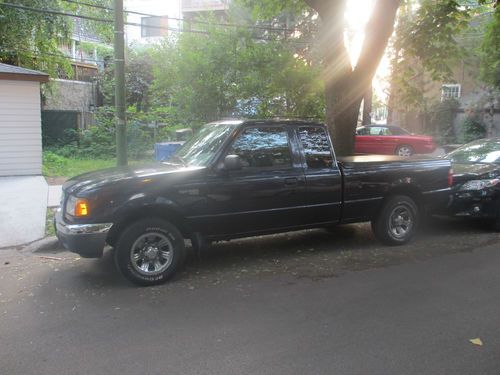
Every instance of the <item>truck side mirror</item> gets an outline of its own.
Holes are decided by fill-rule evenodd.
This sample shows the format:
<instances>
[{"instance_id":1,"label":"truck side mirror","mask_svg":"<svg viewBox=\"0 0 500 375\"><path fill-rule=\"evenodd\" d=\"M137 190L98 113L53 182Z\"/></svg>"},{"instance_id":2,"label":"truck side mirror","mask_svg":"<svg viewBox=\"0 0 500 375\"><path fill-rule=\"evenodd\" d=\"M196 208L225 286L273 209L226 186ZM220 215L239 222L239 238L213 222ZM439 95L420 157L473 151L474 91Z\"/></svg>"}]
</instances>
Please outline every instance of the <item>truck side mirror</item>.
<instances>
[{"instance_id":1,"label":"truck side mirror","mask_svg":"<svg viewBox=\"0 0 500 375\"><path fill-rule=\"evenodd\" d=\"M224 160L224 169L229 170L240 170L242 167L241 158L237 155L227 155Z\"/></svg>"}]
</instances>

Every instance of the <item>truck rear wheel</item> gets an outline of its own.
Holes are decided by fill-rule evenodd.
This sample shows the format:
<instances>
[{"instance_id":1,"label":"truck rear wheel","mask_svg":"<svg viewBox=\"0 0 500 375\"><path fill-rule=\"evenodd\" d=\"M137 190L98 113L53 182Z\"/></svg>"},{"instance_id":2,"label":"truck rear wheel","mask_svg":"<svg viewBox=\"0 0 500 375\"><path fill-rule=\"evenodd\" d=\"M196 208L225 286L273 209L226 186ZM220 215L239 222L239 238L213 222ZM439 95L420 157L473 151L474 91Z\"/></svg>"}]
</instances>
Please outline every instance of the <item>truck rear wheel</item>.
<instances>
[{"instance_id":1,"label":"truck rear wheel","mask_svg":"<svg viewBox=\"0 0 500 375\"><path fill-rule=\"evenodd\" d=\"M144 286L155 285L163 283L169 279L183 264L185 257L184 239L178 229L172 224L163 219L143 219L136 222L125 228L118 239L115 249L115 261L117 266L123 275L133 283Z\"/></svg>"},{"instance_id":2,"label":"truck rear wheel","mask_svg":"<svg viewBox=\"0 0 500 375\"><path fill-rule=\"evenodd\" d=\"M419 210L413 199L407 196L402 195L398 195L389 198L383 206L381 211L377 217L371 222L373 231L376 237L382 242L389 245L401 245L407 243L414 235L417 229L419 222Z\"/></svg>"}]
</instances>

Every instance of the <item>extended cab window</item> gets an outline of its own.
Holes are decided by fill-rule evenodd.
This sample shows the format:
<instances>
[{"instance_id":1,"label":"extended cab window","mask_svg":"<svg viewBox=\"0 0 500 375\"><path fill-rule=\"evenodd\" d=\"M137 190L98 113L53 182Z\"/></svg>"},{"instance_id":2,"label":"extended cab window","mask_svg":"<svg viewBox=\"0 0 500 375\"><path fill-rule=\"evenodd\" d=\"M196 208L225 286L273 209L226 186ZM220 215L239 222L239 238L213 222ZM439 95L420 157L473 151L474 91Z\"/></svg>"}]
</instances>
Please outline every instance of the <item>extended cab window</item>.
<instances>
[{"instance_id":1,"label":"extended cab window","mask_svg":"<svg viewBox=\"0 0 500 375\"><path fill-rule=\"evenodd\" d=\"M327 133L322 127L299 127L299 136L305 156L308 168L331 168L333 161L333 157Z\"/></svg>"},{"instance_id":2,"label":"extended cab window","mask_svg":"<svg viewBox=\"0 0 500 375\"><path fill-rule=\"evenodd\" d=\"M282 127L252 127L244 130L235 141L227 153L240 156L243 168L248 167L260 168L271 167L278 168L291 167L291 157L288 136L286 129Z\"/></svg>"}]
</instances>

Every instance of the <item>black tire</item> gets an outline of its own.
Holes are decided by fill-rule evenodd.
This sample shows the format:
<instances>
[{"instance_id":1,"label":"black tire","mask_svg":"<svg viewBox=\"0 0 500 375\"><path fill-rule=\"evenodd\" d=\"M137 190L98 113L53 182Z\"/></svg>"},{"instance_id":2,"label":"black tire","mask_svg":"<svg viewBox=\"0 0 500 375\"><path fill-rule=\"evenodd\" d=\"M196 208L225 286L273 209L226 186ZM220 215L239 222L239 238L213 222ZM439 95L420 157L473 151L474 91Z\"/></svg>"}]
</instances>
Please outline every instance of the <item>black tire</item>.
<instances>
[{"instance_id":1,"label":"black tire","mask_svg":"<svg viewBox=\"0 0 500 375\"><path fill-rule=\"evenodd\" d=\"M114 256L117 267L126 278L137 285L148 286L162 284L175 274L183 265L185 258L185 250L183 237L179 230L172 224L167 221L160 219L152 218L150 219L143 219L136 222L124 229L120 235L116 244Z\"/></svg>"},{"instance_id":2,"label":"black tire","mask_svg":"<svg viewBox=\"0 0 500 375\"><path fill-rule=\"evenodd\" d=\"M401 145L396 148L395 153L396 155L401 156L408 157L413 155L414 153L414 148L409 145Z\"/></svg>"},{"instance_id":3,"label":"black tire","mask_svg":"<svg viewBox=\"0 0 500 375\"><path fill-rule=\"evenodd\" d=\"M495 220L494 218L493 228L496 232L500 232L500 201L498 202L497 203L497 212Z\"/></svg>"},{"instance_id":4,"label":"black tire","mask_svg":"<svg viewBox=\"0 0 500 375\"><path fill-rule=\"evenodd\" d=\"M373 231L376 237L382 242L388 245L401 245L407 243L415 234L419 225L420 217L418 208L414 200L407 196L402 195L398 195L388 198L385 202L378 216L371 222Z\"/></svg>"}]
</instances>

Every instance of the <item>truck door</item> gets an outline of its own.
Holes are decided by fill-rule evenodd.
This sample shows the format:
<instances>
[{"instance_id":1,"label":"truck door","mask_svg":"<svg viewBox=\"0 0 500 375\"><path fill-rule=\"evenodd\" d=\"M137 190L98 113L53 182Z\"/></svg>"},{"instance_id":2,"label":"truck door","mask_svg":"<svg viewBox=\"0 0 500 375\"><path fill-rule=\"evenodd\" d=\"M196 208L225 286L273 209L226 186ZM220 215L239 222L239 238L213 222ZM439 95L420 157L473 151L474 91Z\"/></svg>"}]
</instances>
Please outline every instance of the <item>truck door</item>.
<instances>
[{"instance_id":1,"label":"truck door","mask_svg":"<svg viewBox=\"0 0 500 375\"><path fill-rule=\"evenodd\" d=\"M302 148L304 171L306 182L306 194L307 216L310 223L334 223L340 221L342 198L342 177L336 162L329 137L325 128L319 126L309 125L297 127L297 135Z\"/></svg>"},{"instance_id":2,"label":"truck door","mask_svg":"<svg viewBox=\"0 0 500 375\"><path fill-rule=\"evenodd\" d=\"M245 127L222 156L222 161L226 155L239 155L243 167L239 170L228 171L215 177L207 184L207 202L209 214L206 218L206 222L201 225L209 235L217 235L271 231L281 228L304 224L305 220L303 213L305 202L305 180L298 152L292 153L290 138L294 131L287 126L265 125Z\"/></svg>"}]
</instances>

